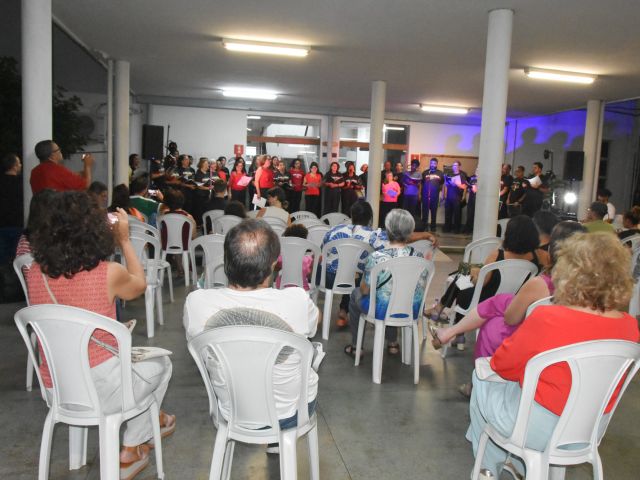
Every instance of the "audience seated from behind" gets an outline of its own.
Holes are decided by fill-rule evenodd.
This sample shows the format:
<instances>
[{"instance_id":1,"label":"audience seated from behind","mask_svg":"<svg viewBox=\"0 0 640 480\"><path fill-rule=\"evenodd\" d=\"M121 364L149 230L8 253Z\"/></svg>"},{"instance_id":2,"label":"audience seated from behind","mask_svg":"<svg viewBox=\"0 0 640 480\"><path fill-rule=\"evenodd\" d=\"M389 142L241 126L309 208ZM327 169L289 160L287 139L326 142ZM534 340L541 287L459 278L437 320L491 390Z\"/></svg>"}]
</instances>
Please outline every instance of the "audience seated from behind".
<instances>
[{"instance_id":1,"label":"audience seated from behind","mask_svg":"<svg viewBox=\"0 0 640 480\"><path fill-rule=\"evenodd\" d=\"M488 255L482 265L488 265L502 260L517 259L530 261L540 270L542 266L539 260L537 250L539 243L539 236L538 231L532 219L525 215L517 215L508 221L502 246ZM472 299L477 278L480 268L475 267L471 269L470 276L471 281L474 285L467 288L461 289L457 286L457 280L452 282L431 315L433 320L439 320L443 308L452 306L454 302L462 308L468 308ZM480 297L480 302L494 296L500 285L500 274L497 270L489 273L485 278ZM459 346L459 348L464 348L465 339L462 333L451 343ZM456 314L456 323L461 320L462 315Z\"/></svg>"},{"instance_id":2,"label":"audience seated from behind","mask_svg":"<svg viewBox=\"0 0 640 480\"><path fill-rule=\"evenodd\" d=\"M558 217L553 213L549 211L539 210L533 216L533 221L539 233L539 245L536 251L540 264L541 265L546 268L550 265L549 245L551 233L553 229L560 221Z\"/></svg>"},{"instance_id":3,"label":"audience seated from behind","mask_svg":"<svg viewBox=\"0 0 640 480\"><path fill-rule=\"evenodd\" d=\"M235 200L231 200L227 205L224 210L224 215L233 215L243 219L247 218L245 206L240 202Z\"/></svg>"},{"instance_id":4,"label":"audience seated from behind","mask_svg":"<svg viewBox=\"0 0 640 480\"><path fill-rule=\"evenodd\" d=\"M211 198L205 203L204 212L212 210L224 210L228 203L225 197L227 190L227 184L224 180L218 179L213 182L213 193Z\"/></svg>"},{"instance_id":5,"label":"audience seated from behind","mask_svg":"<svg viewBox=\"0 0 640 480\"><path fill-rule=\"evenodd\" d=\"M466 437L473 445L473 452L477 451L480 436L487 422L507 437L511 434L519 405L521 390L527 362L540 353L561 347L587 341L614 339L636 342L640 339L637 320L624 312L629 303L633 285L629 270L629 253L614 236L606 233L577 233L560 244L552 274L554 289L554 305L537 307L516 332L502 343L491 359L491 367L506 383L480 380L474 372L470 411L471 422ZM528 426L527 447L542 452L566 404L571 384L571 374L566 364L547 368L540 376ZM497 476L507 457L508 453L489 441L481 466ZM522 467L516 457L512 457L518 469ZM610 413L612 405L611 401L604 412Z\"/></svg>"},{"instance_id":6,"label":"audience seated from behind","mask_svg":"<svg viewBox=\"0 0 640 480\"><path fill-rule=\"evenodd\" d=\"M607 216L607 205L600 202L593 202L587 211L586 219L583 222L586 228L589 233L600 232L615 233L615 230L611 223L604 221L604 217Z\"/></svg>"},{"instance_id":7,"label":"audience seated from behind","mask_svg":"<svg viewBox=\"0 0 640 480\"><path fill-rule=\"evenodd\" d=\"M626 212L623 217L623 228L625 229L618 233L618 237L622 240L634 235L640 234L640 229L638 224L640 223L640 217L637 212L633 209Z\"/></svg>"},{"instance_id":8,"label":"audience seated from behind","mask_svg":"<svg viewBox=\"0 0 640 480\"><path fill-rule=\"evenodd\" d=\"M151 225L156 227L156 218L161 204L158 202L163 202L163 196L161 191L157 190L154 195L159 201L149 198L149 193L148 189L149 181L149 175L145 173L133 178L130 184L131 205L145 215Z\"/></svg>"},{"instance_id":9,"label":"audience seated from behind","mask_svg":"<svg viewBox=\"0 0 640 480\"><path fill-rule=\"evenodd\" d=\"M124 210L128 214L145 223L145 219L141 212L136 208L132 206L128 188L126 184L121 184L114 187L112 194L112 202L108 209L109 212L116 212L119 208Z\"/></svg>"},{"instance_id":10,"label":"audience seated from behind","mask_svg":"<svg viewBox=\"0 0 640 480\"><path fill-rule=\"evenodd\" d=\"M274 266L280 253L280 245L278 237L268 224L260 220L248 219L234 227L226 234L224 244L224 268L229 284L228 288L200 289L192 292L186 297L183 322L188 340L204 330L209 319L222 310L245 307L268 312L280 318L296 333L310 338L315 335L320 312L303 288L293 287L281 290L270 287ZM291 358L282 366L274 370L274 392L277 404L278 419L288 419L295 414L299 383L295 379L295 372L288 366L296 359ZM318 377L312 370L309 382L309 403L316 398ZM228 405L221 405L221 411L228 410Z\"/></svg>"},{"instance_id":11,"label":"audience seated from behind","mask_svg":"<svg viewBox=\"0 0 640 480\"><path fill-rule=\"evenodd\" d=\"M16 257L26 254L31 253L31 247L30 242L32 232L37 230L39 222L48 217L51 213L51 203L56 194L55 190L45 189L34 195L31 200L29 214L26 227L19 239L16 251Z\"/></svg>"},{"instance_id":12,"label":"audience seated from behind","mask_svg":"<svg viewBox=\"0 0 640 480\"><path fill-rule=\"evenodd\" d=\"M195 219L186 211L183 208L185 200L184 194L179 190L170 187L166 192L164 199L164 203L161 208L160 213L163 214L177 214L185 216L192 225L192 238L195 238L197 232Z\"/></svg>"},{"instance_id":13,"label":"audience seated from behind","mask_svg":"<svg viewBox=\"0 0 640 480\"><path fill-rule=\"evenodd\" d=\"M370 272L377 265L395 257L415 256L422 257L421 253L408 244L415 227L414 217L407 211L402 209L392 209L385 218L385 225L388 242L383 249L374 251L368 256L364 270L364 275L359 286L351 295L349 307L349 322L352 338L351 344L347 345L343 350L347 355L354 356L360 314L368 312L370 299L369 294L371 282L376 281L376 317L379 321L384 319L391 294L393 280L387 272L380 273L377 279L370 279ZM399 345L397 341L398 328L390 327L385 329L388 353L394 355L399 353ZM419 318L419 310L426 283L426 271L416 286L414 297L414 318Z\"/></svg>"},{"instance_id":14,"label":"audience seated from behind","mask_svg":"<svg viewBox=\"0 0 640 480\"><path fill-rule=\"evenodd\" d=\"M99 181L94 181L88 186L87 192L91 198L95 199L94 200L100 208L106 209L108 205L108 190L107 186L103 183Z\"/></svg>"},{"instance_id":15,"label":"audience seated from behind","mask_svg":"<svg viewBox=\"0 0 640 480\"><path fill-rule=\"evenodd\" d=\"M302 267L303 287L306 292L310 289L309 284L310 278L312 274L314 258L312 254L306 254L303 258ZM300 224L292 224L286 228L281 237L295 237L305 239L307 239L308 231L304 225ZM282 267L282 254L278 258L275 269L278 272ZM280 288L281 277L278 275L276 278L276 288Z\"/></svg>"},{"instance_id":16,"label":"audience seated from behind","mask_svg":"<svg viewBox=\"0 0 640 480\"><path fill-rule=\"evenodd\" d=\"M86 309L116 320L115 299L132 300L143 294L146 288L145 273L129 240L128 217L124 210L117 210L118 221L111 227L100 208L83 192L55 193L49 197L47 215L40 219L30 236L34 263L26 276L31 305L57 303ZM110 350L119 348L115 338L104 331L96 330L88 347L89 362L103 410L112 410L120 405L120 361ZM145 443L152 438L152 425L147 412L128 421L123 435L123 448L120 453L121 478L132 478L132 472L139 471L149 463L149 445ZM153 392L160 407L173 369L167 356L135 363L136 375L132 375L134 394L144 395ZM175 428L175 416L160 412L160 423L164 436L172 433ZM43 352L40 370L46 389L51 389L53 384ZM127 267L107 260L114 250L117 242L126 260Z\"/></svg>"},{"instance_id":17,"label":"audience seated from behind","mask_svg":"<svg viewBox=\"0 0 640 480\"><path fill-rule=\"evenodd\" d=\"M267 207L261 208L257 215L257 218L268 217L273 217L282 220L287 226L291 224L291 219L289 214L286 209L287 204L286 195L283 189L279 187L274 187L268 190L266 198L267 198Z\"/></svg>"},{"instance_id":18,"label":"audience seated from behind","mask_svg":"<svg viewBox=\"0 0 640 480\"><path fill-rule=\"evenodd\" d=\"M358 199L351 208L351 223L337 225L331 228L325 235L321 247L324 248L325 244L335 240L352 238L369 244L375 250L380 250L386 247L388 243L388 234L383 228L373 229L371 225L373 218L373 213L370 203ZM336 248L328 252L326 262L326 287L332 289L338 266L338 257ZM349 295L343 295L340 304L337 323L338 327L347 327L348 321ZM412 232L409 241L428 240L437 246L437 238L434 234L426 232ZM368 253L363 251L358 267L358 273L355 284L359 286L360 276L364 269ZM318 271L318 283L320 276L321 271Z\"/></svg>"}]
</instances>

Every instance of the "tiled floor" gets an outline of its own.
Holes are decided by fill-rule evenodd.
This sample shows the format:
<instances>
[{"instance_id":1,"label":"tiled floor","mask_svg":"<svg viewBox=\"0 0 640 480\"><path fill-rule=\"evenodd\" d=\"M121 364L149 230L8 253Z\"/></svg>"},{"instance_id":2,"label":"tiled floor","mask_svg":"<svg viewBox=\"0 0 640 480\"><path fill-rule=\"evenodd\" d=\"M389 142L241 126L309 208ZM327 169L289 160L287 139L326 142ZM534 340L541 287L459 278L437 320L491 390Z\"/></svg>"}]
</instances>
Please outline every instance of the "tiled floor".
<instances>
[{"instance_id":1,"label":"tiled floor","mask_svg":"<svg viewBox=\"0 0 640 480\"><path fill-rule=\"evenodd\" d=\"M407 479L467 479L473 463L471 448L464 436L468 422L468 402L456 392L458 384L468 381L472 367L471 352L453 352L445 362L427 343L423 344L419 385L413 385L411 367L401 365L399 358L384 356L383 383L377 386L371 382L371 335L367 335L367 353L360 367L354 367L351 359L342 353L343 346L349 342L349 334L334 330L326 347L328 354L320 370L318 421L319 425L321 478L334 480ZM156 337L149 342L145 336L144 310L142 301L129 302L125 311L127 317L141 319L134 335L134 343L163 346L173 351L173 376L163 407L178 416L177 432L163 443L166 479L204 479L208 477L215 432L207 413L207 398L201 379L187 350L182 323L182 304L186 292L184 287L177 287L175 304L165 303L165 326L156 328ZM3 354L0 370L0 399L2 428L0 432L0 479L33 479L37 477L39 447L46 408L37 389L30 393L24 390L26 352L11 316L22 305L2 305L0 309L0 350ZM600 449L606 478L615 480L640 479L640 382L636 378L621 403ZM55 432L50 479L99 479L97 431L92 429L89 438L89 464L81 470L69 473L67 455L67 429L59 425ZM275 479L279 477L277 456L267 456L263 447L238 445L235 450L232 479ZM439 293L446 274L455 269L459 256L448 254L451 258L437 257L437 273L429 296L431 300ZM309 478L305 440L298 445L299 478ZM588 465L569 470L567 480L592 479ZM138 479L155 479L154 462Z\"/></svg>"}]
</instances>

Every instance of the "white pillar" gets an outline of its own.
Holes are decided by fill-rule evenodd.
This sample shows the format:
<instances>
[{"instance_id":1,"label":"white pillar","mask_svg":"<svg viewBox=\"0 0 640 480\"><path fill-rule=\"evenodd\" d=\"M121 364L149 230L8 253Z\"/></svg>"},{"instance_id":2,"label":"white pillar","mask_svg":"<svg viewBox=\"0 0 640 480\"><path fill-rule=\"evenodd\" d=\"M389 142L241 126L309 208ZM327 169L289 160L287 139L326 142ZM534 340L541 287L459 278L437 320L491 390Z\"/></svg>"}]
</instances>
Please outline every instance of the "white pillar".
<instances>
[{"instance_id":1,"label":"white pillar","mask_svg":"<svg viewBox=\"0 0 640 480\"><path fill-rule=\"evenodd\" d=\"M587 210L595 197L595 187L599 170L599 161L601 150L602 128L604 112L604 102L599 100L589 100L587 103L587 113L583 148L584 154L583 177L580 185L578 211L578 219L585 218Z\"/></svg>"},{"instance_id":2,"label":"white pillar","mask_svg":"<svg viewBox=\"0 0 640 480\"><path fill-rule=\"evenodd\" d=\"M106 137L107 159L107 176L108 200L110 205L112 202L112 198L114 174L114 153L113 148L114 144L113 137L113 126L114 120L113 115L114 91L114 83L113 79L114 69L114 63L112 59L107 59L107 126Z\"/></svg>"},{"instance_id":3,"label":"white pillar","mask_svg":"<svg viewBox=\"0 0 640 480\"><path fill-rule=\"evenodd\" d=\"M42 140L53 138L52 113L52 19L51 0L21 0L21 50L22 104L23 179L24 193L24 218L27 219L32 194L29 181L31 170L40 163L34 153L35 144Z\"/></svg>"},{"instance_id":4,"label":"white pillar","mask_svg":"<svg viewBox=\"0 0 640 480\"><path fill-rule=\"evenodd\" d=\"M118 185L123 183L128 184L128 180L129 132L130 89L130 65L128 61L118 60L115 63L115 80L114 84L115 108L115 121L114 128L115 138L114 179L114 184Z\"/></svg>"},{"instance_id":5,"label":"white pillar","mask_svg":"<svg viewBox=\"0 0 640 480\"><path fill-rule=\"evenodd\" d=\"M372 81L371 110L371 126L369 144L369 165L367 181L367 200L371 205L373 212L373 224L374 228L378 226L380 196L381 174L383 154L383 133L386 97L386 81Z\"/></svg>"},{"instance_id":6,"label":"white pillar","mask_svg":"<svg viewBox=\"0 0 640 480\"><path fill-rule=\"evenodd\" d=\"M476 201L473 240L496 235L500 182L500 175L504 154L504 137L508 91L508 83L513 17L513 10L497 9L489 12L488 34L485 67L478 173L479 179Z\"/></svg>"}]
</instances>

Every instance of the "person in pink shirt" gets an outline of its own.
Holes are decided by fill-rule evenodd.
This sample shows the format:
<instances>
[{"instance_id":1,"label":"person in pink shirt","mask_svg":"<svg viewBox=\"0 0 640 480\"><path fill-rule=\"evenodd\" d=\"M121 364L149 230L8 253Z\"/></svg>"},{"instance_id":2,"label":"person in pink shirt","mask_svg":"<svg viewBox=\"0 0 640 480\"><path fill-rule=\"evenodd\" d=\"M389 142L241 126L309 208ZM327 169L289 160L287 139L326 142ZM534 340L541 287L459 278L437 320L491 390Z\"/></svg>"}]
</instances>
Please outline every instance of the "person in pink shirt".
<instances>
[{"instance_id":1,"label":"person in pink shirt","mask_svg":"<svg viewBox=\"0 0 640 480\"><path fill-rule=\"evenodd\" d=\"M382 200L380 208L380 217L379 224L383 226L387 214L394 208L396 208L401 191L401 186L393 178L394 176L393 171L385 171L382 181Z\"/></svg>"}]
</instances>

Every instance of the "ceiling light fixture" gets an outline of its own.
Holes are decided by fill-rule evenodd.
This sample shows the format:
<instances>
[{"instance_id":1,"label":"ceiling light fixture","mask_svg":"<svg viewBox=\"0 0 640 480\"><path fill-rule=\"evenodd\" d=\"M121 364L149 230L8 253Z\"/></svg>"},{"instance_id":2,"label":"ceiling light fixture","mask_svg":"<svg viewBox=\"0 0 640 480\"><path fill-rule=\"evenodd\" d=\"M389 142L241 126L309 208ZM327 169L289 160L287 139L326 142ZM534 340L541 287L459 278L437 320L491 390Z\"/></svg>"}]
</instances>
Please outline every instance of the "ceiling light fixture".
<instances>
[{"instance_id":1,"label":"ceiling light fixture","mask_svg":"<svg viewBox=\"0 0 640 480\"><path fill-rule=\"evenodd\" d=\"M465 107L455 107L451 106L437 105L421 104L420 107L422 111L434 113L446 113L451 114L464 115L468 114L470 109Z\"/></svg>"},{"instance_id":2,"label":"ceiling light fixture","mask_svg":"<svg viewBox=\"0 0 640 480\"><path fill-rule=\"evenodd\" d=\"M227 97L242 98L252 99L273 100L277 99L279 93L272 91L268 90L245 88L223 88L222 91L223 96Z\"/></svg>"},{"instance_id":3,"label":"ceiling light fixture","mask_svg":"<svg viewBox=\"0 0 640 480\"><path fill-rule=\"evenodd\" d=\"M530 78L538 79L559 81L572 83L587 84L592 84L598 76L594 75L574 72L551 70L528 67L524 69L524 74Z\"/></svg>"},{"instance_id":4,"label":"ceiling light fixture","mask_svg":"<svg viewBox=\"0 0 640 480\"><path fill-rule=\"evenodd\" d=\"M356 138L340 138L340 141L360 141Z\"/></svg>"},{"instance_id":5,"label":"ceiling light fixture","mask_svg":"<svg viewBox=\"0 0 640 480\"><path fill-rule=\"evenodd\" d=\"M261 118L261 116L255 115L249 115L248 114L247 119L258 120L262 119Z\"/></svg>"},{"instance_id":6,"label":"ceiling light fixture","mask_svg":"<svg viewBox=\"0 0 640 480\"><path fill-rule=\"evenodd\" d=\"M384 125L383 130L389 130L400 131L404 131L405 129L405 127L400 127L390 126Z\"/></svg>"},{"instance_id":7,"label":"ceiling light fixture","mask_svg":"<svg viewBox=\"0 0 640 480\"><path fill-rule=\"evenodd\" d=\"M310 51L310 47L304 46L285 44L237 40L223 39L223 47L230 51L262 54L279 55L299 57L306 57Z\"/></svg>"}]
</instances>

